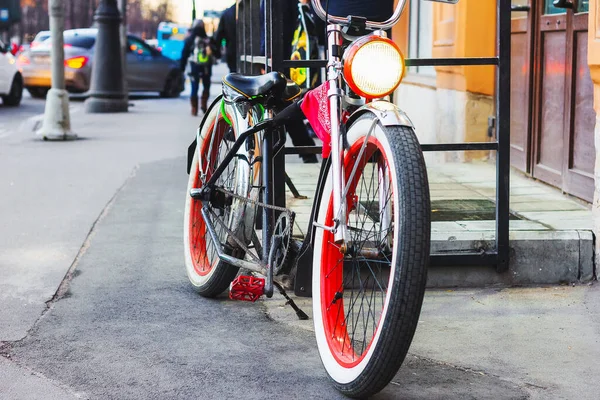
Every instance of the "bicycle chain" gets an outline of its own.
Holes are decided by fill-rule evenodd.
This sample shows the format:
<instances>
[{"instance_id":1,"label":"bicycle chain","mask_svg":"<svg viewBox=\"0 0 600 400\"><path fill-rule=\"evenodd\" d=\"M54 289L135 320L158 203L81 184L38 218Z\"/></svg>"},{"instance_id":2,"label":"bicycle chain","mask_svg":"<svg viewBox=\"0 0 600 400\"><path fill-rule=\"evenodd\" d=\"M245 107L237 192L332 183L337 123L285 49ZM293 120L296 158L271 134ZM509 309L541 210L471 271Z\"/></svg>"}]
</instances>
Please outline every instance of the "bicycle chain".
<instances>
[{"instance_id":1,"label":"bicycle chain","mask_svg":"<svg viewBox=\"0 0 600 400\"><path fill-rule=\"evenodd\" d=\"M292 223L295 217L295 213L289 209L282 207L267 204L239 195L225 189L219 187L213 189L232 197L251 204L260 206L264 208L269 208L278 211L287 213L292 219Z\"/></svg>"},{"instance_id":2,"label":"bicycle chain","mask_svg":"<svg viewBox=\"0 0 600 400\"><path fill-rule=\"evenodd\" d=\"M287 214L289 218L289 231L286 235L290 238L292 237L293 227L295 217L295 213L287 208L266 204L234 193L222 188L216 188L212 189L224 194L253 205L271 209ZM226 232L240 247L247 254L263 267L266 269L267 265L250 251L250 248L238 238L230 228L216 215L219 224L224 228ZM286 254L289 249L289 245L286 249ZM284 254L283 260L288 255ZM215 213L211 209L211 213Z\"/></svg>"}]
</instances>

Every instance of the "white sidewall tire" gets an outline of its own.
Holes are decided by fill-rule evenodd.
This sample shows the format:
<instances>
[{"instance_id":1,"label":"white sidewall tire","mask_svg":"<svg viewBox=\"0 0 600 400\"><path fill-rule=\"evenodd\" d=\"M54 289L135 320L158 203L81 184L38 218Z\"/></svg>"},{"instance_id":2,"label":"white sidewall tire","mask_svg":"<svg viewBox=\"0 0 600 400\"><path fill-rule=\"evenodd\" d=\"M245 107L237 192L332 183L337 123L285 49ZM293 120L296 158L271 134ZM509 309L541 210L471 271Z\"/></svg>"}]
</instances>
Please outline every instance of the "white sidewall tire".
<instances>
[{"instance_id":1,"label":"white sidewall tire","mask_svg":"<svg viewBox=\"0 0 600 400\"><path fill-rule=\"evenodd\" d=\"M191 165L186 194L186 199L184 213L184 224L183 229L184 249L186 270L189 279L193 286L198 288L205 285L211 278L217 269L218 264L205 275L201 275L196 272L192 258L190 245L189 228L192 202L192 198L189 194L191 189L194 188L195 180L199 170L199 162L198 149L202 147L202 142L209 135L208 128L212 125L207 122L217 118L221 108L215 105L210 111L210 113L206 120L207 123L202 125L200 133L200 141L197 142L192 163Z\"/></svg>"},{"instance_id":2,"label":"white sidewall tire","mask_svg":"<svg viewBox=\"0 0 600 400\"><path fill-rule=\"evenodd\" d=\"M352 368L347 368L340 365L331 353L325 334L322 311L322 304L320 288L320 277L323 241L323 229L316 228L313 253L313 275L312 280L313 315L316 339L321 359L324 366L330 377L339 384L347 384L356 380L365 370L371 359L379 341L383 325L386 319L388 306L392 290L386 292L386 300L377 331L367 353L362 361ZM373 124L373 118L361 118L354 123L347 132L347 139L351 145L362 137L366 136ZM393 153L387 136L378 123L373 130L371 136L378 140L388 156L387 161L391 170L395 172L395 160L391 157ZM328 175L321 199L317 222L324 224L332 189L332 183L331 174ZM396 174L391 174L392 180L394 197L397 197L398 184ZM394 214L399 216L399 206L398 201L394 201ZM399 238L398 225L397 222L394 226L394 237ZM390 275L390 282L394 281L395 268L391 268ZM394 251L391 265L396 265L397 256Z\"/></svg>"}]
</instances>

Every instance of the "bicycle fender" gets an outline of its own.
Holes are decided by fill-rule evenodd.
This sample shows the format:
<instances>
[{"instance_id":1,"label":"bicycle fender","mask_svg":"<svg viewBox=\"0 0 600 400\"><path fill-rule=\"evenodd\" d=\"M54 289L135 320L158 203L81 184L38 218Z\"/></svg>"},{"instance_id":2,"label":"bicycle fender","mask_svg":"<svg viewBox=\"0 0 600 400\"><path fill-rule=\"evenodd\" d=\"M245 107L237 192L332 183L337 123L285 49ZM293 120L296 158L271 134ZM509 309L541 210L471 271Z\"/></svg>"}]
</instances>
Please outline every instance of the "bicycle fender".
<instances>
[{"instance_id":1,"label":"bicycle fender","mask_svg":"<svg viewBox=\"0 0 600 400\"><path fill-rule=\"evenodd\" d=\"M189 175L191 170L192 160L193 162L194 153L196 149L197 140L195 137L193 141L188 147L187 154L187 174Z\"/></svg>"},{"instance_id":2,"label":"bicycle fender","mask_svg":"<svg viewBox=\"0 0 600 400\"><path fill-rule=\"evenodd\" d=\"M345 125L349 127L362 115L366 113L370 113L380 120L381 124L384 126L406 126L414 129L414 125L405 112L395 105L387 101L379 100L363 105L351 115Z\"/></svg>"},{"instance_id":3,"label":"bicycle fender","mask_svg":"<svg viewBox=\"0 0 600 400\"><path fill-rule=\"evenodd\" d=\"M194 154L197 144L197 133L192 143L188 146L187 157L187 174L190 175L191 165L193 160ZM224 95L220 94L215 99L208 108L203 117L198 129L205 123L208 116L213 107L219 106L223 96Z\"/></svg>"}]
</instances>

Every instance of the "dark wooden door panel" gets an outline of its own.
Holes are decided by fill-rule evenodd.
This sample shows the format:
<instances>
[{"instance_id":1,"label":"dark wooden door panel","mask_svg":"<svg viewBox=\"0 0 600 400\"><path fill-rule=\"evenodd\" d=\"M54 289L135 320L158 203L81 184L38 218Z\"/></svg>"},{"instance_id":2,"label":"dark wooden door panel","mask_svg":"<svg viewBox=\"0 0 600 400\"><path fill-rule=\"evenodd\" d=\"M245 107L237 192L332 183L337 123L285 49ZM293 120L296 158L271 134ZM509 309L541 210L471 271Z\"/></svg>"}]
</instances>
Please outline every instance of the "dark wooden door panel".
<instances>
[{"instance_id":1,"label":"dark wooden door panel","mask_svg":"<svg viewBox=\"0 0 600 400\"><path fill-rule=\"evenodd\" d=\"M561 186L562 182L563 157L564 115L566 52L565 54L566 38L565 31L560 30L548 31L541 32L540 50L542 54L540 66L541 74L540 78L541 82L539 101L540 118L538 125L536 161L533 168L533 175L538 178L554 185Z\"/></svg>"},{"instance_id":2,"label":"dark wooden door panel","mask_svg":"<svg viewBox=\"0 0 600 400\"><path fill-rule=\"evenodd\" d=\"M593 177L595 158L594 139L595 113L593 106L593 83L591 79L587 58L587 50L588 36L587 32L577 32L576 37L576 55L574 69L575 73L574 80L574 90L573 119L574 123L573 130L572 160L570 168L587 174Z\"/></svg>"},{"instance_id":3,"label":"dark wooden door panel","mask_svg":"<svg viewBox=\"0 0 600 400\"><path fill-rule=\"evenodd\" d=\"M565 155L565 165L563 189L567 192L591 202L593 200L594 182L595 148L594 138L595 114L593 107L593 84L591 80L587 58L588 45L587 14L577 14L573 16L572 43L572 75L570 81L571 86L570 93L570 120L567 126L569 143L568 150Z\"/></svg>"},{"instance_id":4,"label":"dark wooden door panel","mask_svg":"<svg viewBox=\"0 0 600 400\"><path fill-rule=\"evenodd\" d=\"M530 93L531 91L531 37L529 28L530 24L529 18L525 17L511 20L511 124L510 128L511 132L511 164L522 171L528 172L531 117Z\"/></svg>"}]
</instances>

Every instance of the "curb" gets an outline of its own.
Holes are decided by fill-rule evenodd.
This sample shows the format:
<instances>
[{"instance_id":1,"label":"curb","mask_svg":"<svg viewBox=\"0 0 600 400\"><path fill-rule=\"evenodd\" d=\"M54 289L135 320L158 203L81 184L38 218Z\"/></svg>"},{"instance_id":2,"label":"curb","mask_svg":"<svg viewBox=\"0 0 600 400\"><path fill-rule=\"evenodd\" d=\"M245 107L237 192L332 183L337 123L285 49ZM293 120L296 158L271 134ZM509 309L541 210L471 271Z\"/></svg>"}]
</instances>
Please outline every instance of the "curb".
<instances>
[{"instance_id":1,"label":"curb","mask_svg":"<svg viewBox=\"0 0 600 400\"><path fill-rule=\"evenodd\" d=\"M481 287L493 285L509 286L522 285L567 284L581 282L588 282L594 279L594 239L591 231L579 230L546 231L538 230L534 231L511 231L510 236L511 255L509 271L498 273L494 267L474 266L430 267L428 275L428 288L457 287ZM434 233L432 240L432 253L461 252L483 250L494 247L494 232L458 232L454 233Z\"/></svg>"}]
</instances>

